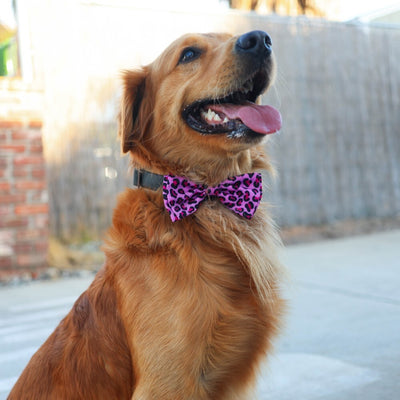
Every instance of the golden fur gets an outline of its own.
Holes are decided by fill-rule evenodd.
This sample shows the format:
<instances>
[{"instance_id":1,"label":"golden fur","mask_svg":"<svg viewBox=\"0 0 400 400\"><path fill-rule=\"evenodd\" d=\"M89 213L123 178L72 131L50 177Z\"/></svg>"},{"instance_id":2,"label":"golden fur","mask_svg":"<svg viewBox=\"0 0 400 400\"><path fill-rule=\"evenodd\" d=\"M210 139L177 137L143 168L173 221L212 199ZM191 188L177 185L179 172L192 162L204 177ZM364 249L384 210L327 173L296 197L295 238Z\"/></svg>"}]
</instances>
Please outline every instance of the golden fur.
<instances>
[{"instance_id":1,"label":"golden fur","mask_svg":"<svg viewBox=\"0 0 400 400\"><path fill-rule=\"evenodd\" d=\"M279 264L276 254L276 247L279 241L267 212L261 206L251 221L238 216L216 201L204 201L196 213L173 224L163 205L162 192L142 188L125 190L119 197L105 246L106 263L91 285L76 302L71 311L33 357L10 394L9 399L52 399L213 400L234 400L253 399L251 392L259 363L270 349L271 341L278 329L282 305L279 295ZM224 34L186 35L172 44L151 64L139 70L125 72L120 117L120 135L124 152L131 152L133 165L160 174L177 174L210 186L234 175L271 168L260 140L228 137L224 134L202 135L188 127L181 117L182 108L200 98L217 98L233 90L237 80L246 73L243 63L232 51L237 38ZM197 62L179 65L179 56L185 47L195 45L204 51Z\"/></svg>"}]
</instances>

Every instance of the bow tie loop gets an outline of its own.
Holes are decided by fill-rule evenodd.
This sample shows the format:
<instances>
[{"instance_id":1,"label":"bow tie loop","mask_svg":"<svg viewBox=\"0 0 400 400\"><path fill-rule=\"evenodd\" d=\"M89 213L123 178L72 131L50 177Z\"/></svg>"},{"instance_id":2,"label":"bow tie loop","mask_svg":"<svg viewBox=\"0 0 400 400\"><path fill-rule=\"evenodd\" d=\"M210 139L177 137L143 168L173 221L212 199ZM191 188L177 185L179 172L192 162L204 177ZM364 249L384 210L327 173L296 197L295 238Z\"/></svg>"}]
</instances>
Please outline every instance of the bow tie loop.
<instances>
[{"instance_id":1,"label":"bow tie loop","mask_svg":"<svg viewBox=\"0 0 400 400\"><path fill-rule=\"evenodd\" d=\"M196 212L200 204L208 197L216 197L227 207L237 214L249 219L253 216L262 198L262 178L260 173L251 173L229 178L218 185L212 187L208 187L191 181L183 177L168 175L164 176L163 183L163 192L164 204L170 215L172 221L174 222L183 218Z\"/></svg>"}]
</instances>

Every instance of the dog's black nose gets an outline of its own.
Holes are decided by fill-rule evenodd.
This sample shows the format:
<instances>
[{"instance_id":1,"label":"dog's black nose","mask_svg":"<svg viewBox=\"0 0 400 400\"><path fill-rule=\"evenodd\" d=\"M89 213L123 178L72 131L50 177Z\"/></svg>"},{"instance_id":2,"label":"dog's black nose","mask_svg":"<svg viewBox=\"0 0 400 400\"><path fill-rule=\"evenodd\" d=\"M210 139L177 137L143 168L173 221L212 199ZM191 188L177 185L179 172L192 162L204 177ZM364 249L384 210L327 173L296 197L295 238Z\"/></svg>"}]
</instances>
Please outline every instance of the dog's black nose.
<instances>
[{"instance_id":1,"label":"dog's black nose","mask_svg":"<svg viewBox=\"0 0 400 400\"><path fill-rule=\"evenodd\" d=\"M267 56L271 54L272 50L272 42L270 36L266 32L257 30L258 31L252 31L242 35L236 40L235 48L238 53L243 53L252 54L255 56Z\"/></svg>"}]
</instances>

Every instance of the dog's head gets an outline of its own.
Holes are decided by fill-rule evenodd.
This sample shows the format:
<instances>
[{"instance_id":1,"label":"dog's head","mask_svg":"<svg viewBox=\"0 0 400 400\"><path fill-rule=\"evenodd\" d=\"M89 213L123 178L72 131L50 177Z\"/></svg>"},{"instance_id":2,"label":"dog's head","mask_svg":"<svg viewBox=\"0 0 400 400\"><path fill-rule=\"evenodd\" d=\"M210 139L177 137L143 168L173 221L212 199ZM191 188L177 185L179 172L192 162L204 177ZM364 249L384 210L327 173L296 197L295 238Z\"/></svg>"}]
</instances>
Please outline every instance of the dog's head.
<instances>
[{"instance_id":1,"label":"dog's head","mask_svg":"<svg viewBox=\"0 0 400 400\"><path fill-rule=\"evenodd\" d=\"M121 138L123 151L131 153L135 165L161 173L187 173L196 170L199 176L215 175L210 170L251 158L250 149L261 142L266 135L280 130L281 122L279 112L268 106L260 106L256 104L259 97L271 84L274 74L274 63L271 47L271 39L265 32L254 31L237 37L226 34L188 34L175 41L151 64L140 69L124 73L124 91L121 104L119 133ZM249 171L225 171L229 173Z\"/></svg>"}]
</instances>

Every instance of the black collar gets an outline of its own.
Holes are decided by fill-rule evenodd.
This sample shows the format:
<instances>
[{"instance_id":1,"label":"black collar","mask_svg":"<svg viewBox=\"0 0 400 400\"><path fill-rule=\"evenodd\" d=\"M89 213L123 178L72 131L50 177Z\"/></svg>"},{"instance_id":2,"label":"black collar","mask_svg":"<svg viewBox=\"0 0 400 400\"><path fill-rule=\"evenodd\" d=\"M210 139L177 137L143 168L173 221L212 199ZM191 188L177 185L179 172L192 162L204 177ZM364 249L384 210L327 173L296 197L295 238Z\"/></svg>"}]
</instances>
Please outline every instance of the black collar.
<instances>
[{"instance_id":1,"label":"black collar","mask_svg":"<svg viewBox=\"0 0 400 400\"><path fill-rule=\"evenodd\" d=\"M133 180L133 185L134 185L140 188L141 187L147 188L153 190L157 190L162 186L163 182L163 175L161 175L153 173L143 170L139 169L135 169L134 171Z\"/></svg>"}]
</instances>

